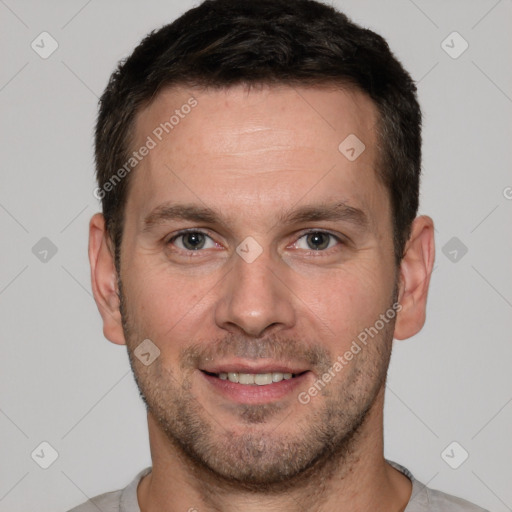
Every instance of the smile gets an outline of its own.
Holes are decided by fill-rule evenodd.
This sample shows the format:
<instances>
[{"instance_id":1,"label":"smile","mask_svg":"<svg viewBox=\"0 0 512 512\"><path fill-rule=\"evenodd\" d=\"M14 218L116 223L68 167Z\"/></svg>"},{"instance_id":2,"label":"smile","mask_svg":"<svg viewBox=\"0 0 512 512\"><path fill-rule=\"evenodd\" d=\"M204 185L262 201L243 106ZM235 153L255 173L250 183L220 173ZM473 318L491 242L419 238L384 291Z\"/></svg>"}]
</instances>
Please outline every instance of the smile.
<instances>
[{"instance_id":1,"label":"smile","mask_svg":"<svg viewBox=\"0 0 512 512\"><path fill-rule=\"evenodd\" d=\"M311 378L312 374L309 370L302 371L298 369L294 372L281 371L285 368L269 368L261 369L257 372L250 368L232 368L217 368L216 371L201 369L199 373L203 376L206 384L215 394L219 394L230 401L247 404L261 404L292 397L296 395L299 389L305 387Z\"/></svg>"},{"instance_id":2,"label":"smile","mask_svg":"<svg viewBox=\"0 0 512 512\"><path fill-rule=\"evenodd\" d=\"M297 377L299 374L286 373L280 372L258 373L224 372L216 373L204 372L210 375L217 378L235 383L246 385L252 385L263 386L268 385Z\"/></svg>"}]
</instances>

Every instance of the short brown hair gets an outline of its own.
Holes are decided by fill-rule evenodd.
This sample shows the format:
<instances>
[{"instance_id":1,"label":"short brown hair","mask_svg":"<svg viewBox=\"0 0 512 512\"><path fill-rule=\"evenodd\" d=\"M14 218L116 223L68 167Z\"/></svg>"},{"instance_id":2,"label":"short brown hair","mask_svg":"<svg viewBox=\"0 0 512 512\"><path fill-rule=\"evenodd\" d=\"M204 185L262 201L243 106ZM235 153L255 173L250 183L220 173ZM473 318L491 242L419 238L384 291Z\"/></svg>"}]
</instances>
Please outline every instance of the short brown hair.
<instances>
[{"instance_id":1,"label":"short brown hair","mask_svg":"<svg viewBox=\"0 0 512 512\"><path fill-rule=\"evenodd\" d=\"M381 36L352 22L341 12L314 0L206 0L173 22L146 36L129 57L118 65L101 97L95 135L96 174L107 231L116 251L116 265L119 270L124 211L130 179L128 175L113 186L105 188L129 157L136 115L143 107L151 102L162 88L175 85L214 87L265 84L314 85L329 84L350 85L368 94L376 104L379 112L378 132L379 148L378 175L390 193L393 222L395 262L399 265L418 207L421 158L421 113L416 96L416 86Z\"/></svg>"}]
</instances>

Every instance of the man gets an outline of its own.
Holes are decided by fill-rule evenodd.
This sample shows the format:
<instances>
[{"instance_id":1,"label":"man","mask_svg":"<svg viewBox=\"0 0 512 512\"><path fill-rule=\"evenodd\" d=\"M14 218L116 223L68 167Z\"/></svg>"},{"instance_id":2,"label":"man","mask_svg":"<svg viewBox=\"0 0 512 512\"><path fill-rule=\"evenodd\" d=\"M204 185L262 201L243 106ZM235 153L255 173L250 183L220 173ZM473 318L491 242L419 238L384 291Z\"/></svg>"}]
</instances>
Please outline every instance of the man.
<instances>
[{"instance_id":1,"label":"man","mask_svg":"<svg viewBox=\"0 0 512 512\"><path fill-rule=\"evenodd\" d=\"M104 323L104 335L113 343L126 344L132 368L148 413L152 467L141 471L126 489L99 496L73 511L118 510L123 512L230 511L482 511L466 501L424 487L404 467L383 458L383 407L386 375L394 339L413 337L424 325L427 294L434 258L433 219L417 215L421 152L421 117L414 84L381 37L350 22L343 14L313 0L208 0L173 23L149 35L113 75L101 100L96 132L97 194L104 211L91 219L89 251L93 292Z\"/></svg>"}]
</instances>

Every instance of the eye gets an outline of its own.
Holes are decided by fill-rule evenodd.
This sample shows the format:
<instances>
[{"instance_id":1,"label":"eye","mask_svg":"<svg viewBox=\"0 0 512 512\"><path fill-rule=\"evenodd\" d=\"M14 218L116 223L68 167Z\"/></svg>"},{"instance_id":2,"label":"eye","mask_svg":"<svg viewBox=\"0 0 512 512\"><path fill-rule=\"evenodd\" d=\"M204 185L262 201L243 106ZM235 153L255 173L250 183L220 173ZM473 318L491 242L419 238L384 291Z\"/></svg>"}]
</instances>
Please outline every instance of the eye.
<instances>
[{"instance_id":1,"label":"eye","mask_svg":"<svg viewBox=\"0 0 512 512\"><path fill-rule=\"evenodd\" d=\"M337 244L340 243L340 239L332 234L326 232L320 231L313 231L306 234L300 237L294 245L297 248L307 250L320 251L324 251L333 247Z\"/></svg>"},{"instance_id":2,"label":"eye","mask_svg":"<svg viewBox=\"0 0 512 512\"><path fill-rule=\"evenodd\" d=\"M167 243L170 245L175 245L179 249L187 251L197 251L202 249L215 248L216 246L215 242L207 235L200 231L188 231L179 233L171 238Z\"/></svg>"}]
</instances>

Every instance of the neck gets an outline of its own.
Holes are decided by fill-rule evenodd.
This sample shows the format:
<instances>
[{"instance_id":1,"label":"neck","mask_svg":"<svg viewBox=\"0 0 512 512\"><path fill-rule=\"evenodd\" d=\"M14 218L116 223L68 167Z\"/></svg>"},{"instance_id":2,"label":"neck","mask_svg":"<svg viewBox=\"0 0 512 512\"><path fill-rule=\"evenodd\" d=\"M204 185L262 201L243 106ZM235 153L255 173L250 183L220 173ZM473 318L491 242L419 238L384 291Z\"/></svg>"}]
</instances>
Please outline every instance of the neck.
<instances>
[{"instance_id":1,"label":"neck","mask_svg":"<svg viewBox=\"0 0 512 512\"><path fill-rule=\"evenodd\" d=\"M383 401L384 389L382 389L362 425L352 438L348 453L330 454L317 462L299 477L275 487L257 491L227 482L207 469L191 462L189 458L169 440L151 413L148 413L148 424L153 465L151 473L142 479L137 492L141 512L214 511L233 512L242 510L249 512L265 509L278 512L297 508L317 512L332 510L368 511L373 510L391 510L399 512L405 509L411 493L411 483L406 477L386 463L383 454Z\"/></svg>"}]
</instances>

